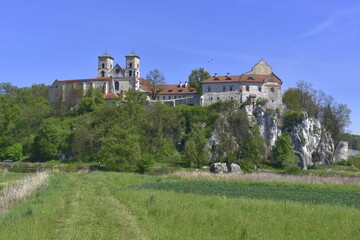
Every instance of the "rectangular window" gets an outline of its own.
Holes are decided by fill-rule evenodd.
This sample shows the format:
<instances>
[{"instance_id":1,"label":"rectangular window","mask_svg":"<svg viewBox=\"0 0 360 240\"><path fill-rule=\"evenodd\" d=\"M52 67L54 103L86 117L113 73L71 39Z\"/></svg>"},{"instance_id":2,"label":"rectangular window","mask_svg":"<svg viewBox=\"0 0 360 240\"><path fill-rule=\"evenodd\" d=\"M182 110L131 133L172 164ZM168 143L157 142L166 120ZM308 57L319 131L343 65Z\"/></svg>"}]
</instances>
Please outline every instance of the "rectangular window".
<instances>
[{"instance_id":1,"label":"rectangular window","mask_svg":"<svg viewBox=\"0 0 360 240\"><path fill-rule=\"evenodd\" d=\"M177 96L174 96L174 99L177 99Z\"/></svg>"},{"instance_id":2,"label":"rectangular window","mask_svg":"<svg viewBox=\"0 0 360 240\"><path fill-rule=\"evenodd\" d=\"M223 92L227 91L226 90L226 87L224 85L223 87Z\"/></svg>"},{"instance_id":3,"label":"rectangular window","mask_svg":"<svg viewBox=\"0 0 360 240\"><path fill-rule=\"evenodd\" d=\"M157 100L159 100L159 96L157 96Z\"/></svg>"},{"instance_id":4,"label":"rectangular window","mask_svg":"<svg viewBox=\"0 0 360 240\"><path fill-rule=\"evenodd\" d=\"M230 91L233 91L233 87L231 85L230 87Z\"/></svg>"},{"instance_id":5,"label":"rectangular window","mask_svg":"<svg viewBox=\"0 0 360 240\"><path fill-rule=\"evenodd\" d=\"M258 87L258 91L261 92L262 91L262 87Z\"/></svg>"},{"instance_id":6,"label":"rectangular window","mask_svg":"<svg viewBox=\"0 0 360 240\"><path fill-rule=\"evenodd\" d=\"M247 84L246 88L246 91L249 91L249 86Z\"/></svg>"},{"instance_id":7,"label":"rectangular window","mask_svg":"<svg viewBox=\"0 0 360 240\"><path fill-rule=\"evenodd\" d=\"M208 92L211 92L211 88L209 86L208 88Z\"/></svg>"},{"instance_id":8,"label":"rectangular window","mask_svg":"<svg viewBox=\"0 0 360 240\"><path fill-rule=\"evenodd\" d=\"M171 96L168 96L168 99L171 99Z\"/></svg>"},{"instance_id":9,"label":"rectangular window","mask_svg":"<svg viewBox=\"0 0 360 240\"><path fill-rule=\"evenodd\" d=\"M274 87L270 87L272 88L270 89L273 94L274 91Z\"/></svg>"},{"instance_id":10,"label":"rectangular window","mask_svg":"<svg viewBox=\"0 0 360 240\"><path fill-rule=\"evenodd\" d=\"M163 96L163 100L165 100L165 96Z\"/></svg>"}]
</instances>

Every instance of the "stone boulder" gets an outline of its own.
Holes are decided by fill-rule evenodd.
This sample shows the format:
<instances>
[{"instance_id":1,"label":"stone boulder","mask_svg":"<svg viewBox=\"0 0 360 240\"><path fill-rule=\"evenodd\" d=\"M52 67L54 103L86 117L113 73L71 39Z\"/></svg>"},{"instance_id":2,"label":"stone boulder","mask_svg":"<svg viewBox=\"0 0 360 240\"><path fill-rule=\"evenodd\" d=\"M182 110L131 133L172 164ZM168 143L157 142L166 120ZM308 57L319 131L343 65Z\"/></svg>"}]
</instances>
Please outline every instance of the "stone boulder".
<instances>
[{"instance_id":1,"label":"stone boulder","mask_svg":"<svg viewBox=\"0 0 360 240\"><path fill-rule=\"evenodd\" d=\"M218 162L217 163L213 163L210 167L210 172L215 173L228 173L229 171L227 167L226 163L222 163Z\"/></svg>"},{"instance_id":2,"label":"stone boulder","mask_svg":"<svg viewBox=\"0 0 360 240\"><path fill-rule=\"evenodd\" d=\"M232 163L231 166L231 170L229 170L233 173L243 173L240 166L237 164Z\"/></svg>"}]
</instances>

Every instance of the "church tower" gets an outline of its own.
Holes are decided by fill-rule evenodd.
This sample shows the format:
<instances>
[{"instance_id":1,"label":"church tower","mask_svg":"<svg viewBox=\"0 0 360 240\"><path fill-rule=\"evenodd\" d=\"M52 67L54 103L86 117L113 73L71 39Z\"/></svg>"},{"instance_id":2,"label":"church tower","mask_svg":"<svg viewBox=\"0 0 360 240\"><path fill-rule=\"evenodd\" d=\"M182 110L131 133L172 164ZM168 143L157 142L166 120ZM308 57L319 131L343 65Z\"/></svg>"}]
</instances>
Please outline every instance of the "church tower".
<instances>
[{"instance_id":1,"label":"church tower","mask_svg":"<svg viewBox=\"0 0 360 240\"><path fill-rule=\"evenodd\" d=\"M140 58L133 50L131 53L125 56L126 58L125 76L131 79L131 81L133 89L138 90L139 86L140 72Z\"/></svg>"},{"instance_id":2,"label":"church tower","mask_svg":"<svg viewBox=\"0 0 360 240\"><path fill-rule=\"evenodd\" d=\"M106 77L110 77L110 75L109 74L113 67L113 61L115 59L106 52L105 53L99 56L98 57L98 72L97 77L99 78Z\"/></svg>"}]
</instances>

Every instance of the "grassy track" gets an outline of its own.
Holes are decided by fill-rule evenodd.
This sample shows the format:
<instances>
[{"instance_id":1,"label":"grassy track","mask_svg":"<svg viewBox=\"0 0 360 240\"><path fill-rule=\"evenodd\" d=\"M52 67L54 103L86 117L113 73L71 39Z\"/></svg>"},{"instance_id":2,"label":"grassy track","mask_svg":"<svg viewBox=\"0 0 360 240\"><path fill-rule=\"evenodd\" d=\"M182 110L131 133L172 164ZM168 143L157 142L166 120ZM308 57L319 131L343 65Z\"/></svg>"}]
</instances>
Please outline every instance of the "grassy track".
<instances>
[{"instance_id":1,"label":"grassy track","mask_svg":"<svg viewBox=\"0 0 360 240\"><path fill-rule=\"evenodd\" d=\"M69 174L61 173L53 174L48 188L32 195L29 199L0 217L0 239L357 239L360 234L360 210L356 207L343 206L326 204L312 204L289 201L282 199L254 199L237 196L227 197L225 193L221 196L207 195L193 190L186 193L176 190L193 184L194 188L203 188L207 184L220 184L225 186L225 191L234 191L233 188L226 189L229 183L221 182L194 181L174 179L170 180L156 177L129 174L96 172L89 174ZM359 188L343 188L337 186L336 190L329 187L329 191L346 191L350 195L358 196ZM290 184L268 185L260 184L265 192L267 186L274 192L277 188L284 189L294 187ZM249 191L259 192L255 185L245 183L238 185L249 187ZM305 184L303 188L310 191L302 194L313 194L314 187L307 188ZM165 184L168 189L173 188L172 191L164 191ZM326 192L326 187L319 187L319 190ZM331 196L336 199L336 194ZM171 185L176 183L180 186Z\"/></svg>"}]
</instances>

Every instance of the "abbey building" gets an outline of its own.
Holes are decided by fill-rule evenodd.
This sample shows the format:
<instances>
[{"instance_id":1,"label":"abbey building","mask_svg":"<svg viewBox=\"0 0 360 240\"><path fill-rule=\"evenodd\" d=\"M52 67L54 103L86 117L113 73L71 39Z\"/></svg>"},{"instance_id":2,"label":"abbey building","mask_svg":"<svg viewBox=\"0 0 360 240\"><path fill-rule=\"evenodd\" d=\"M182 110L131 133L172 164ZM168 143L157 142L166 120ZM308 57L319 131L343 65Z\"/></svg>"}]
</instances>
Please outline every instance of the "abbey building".
<instances>
[{"instance_id":1,"label":"abbey building","mask_svg":"<svg viewBox=\"0 0 360 240\"><path fill-rule=\"evenodd\" d=\"M238 75L232 75L228 74L223 76L216 75L202 82L202 95L198 94L186 81L183 83L159 86L159 90L156 99L149 99L150 102L158 101L173 106L180 104L189 104L193 105L198 104L204 106L221 101L234 100L241 104L247 101L253 105L260 100L265 101L267 107L275 109L281 106L282 95L281 90L282 81L272 72L272 68L263 60L262 60L254 66L251 71ZM52 104L75 105L81 96L85 96L89 89L94 88L99 88L103 91L105 100L111 100L126 93L130 89L137 90L150 96L150 90L145 80L141 78L140 71L140 58L134 51L125 56L125 64L123 68L118 64L114 64L114 58L106 52L98 57L98 66L96 78L77 79L65 80L55 80L49 90L49 102Z\"/></svg>"}]
</instances>

